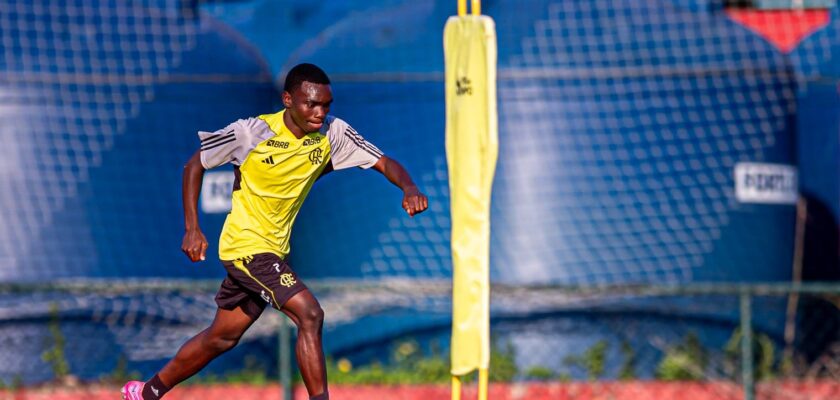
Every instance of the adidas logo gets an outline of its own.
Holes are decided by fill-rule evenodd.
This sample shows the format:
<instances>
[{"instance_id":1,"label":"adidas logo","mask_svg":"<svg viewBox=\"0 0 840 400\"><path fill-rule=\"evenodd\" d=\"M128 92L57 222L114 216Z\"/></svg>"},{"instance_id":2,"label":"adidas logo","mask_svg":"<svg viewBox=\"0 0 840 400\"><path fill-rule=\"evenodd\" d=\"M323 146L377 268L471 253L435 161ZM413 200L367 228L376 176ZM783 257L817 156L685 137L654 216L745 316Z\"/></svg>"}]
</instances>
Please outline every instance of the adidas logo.
<instances>
[{"instance_id":1,"label":"adidas logo","mask_svg":"<svg viewBox=\"0 0 840 400\"><path fill-rule=\"evenodd\" d=\"M273 156L269 156L269 157L262 160L261 162L267 164L272 165L276 164L275 163L273 159Z\"/></svg>"}]
</instances>

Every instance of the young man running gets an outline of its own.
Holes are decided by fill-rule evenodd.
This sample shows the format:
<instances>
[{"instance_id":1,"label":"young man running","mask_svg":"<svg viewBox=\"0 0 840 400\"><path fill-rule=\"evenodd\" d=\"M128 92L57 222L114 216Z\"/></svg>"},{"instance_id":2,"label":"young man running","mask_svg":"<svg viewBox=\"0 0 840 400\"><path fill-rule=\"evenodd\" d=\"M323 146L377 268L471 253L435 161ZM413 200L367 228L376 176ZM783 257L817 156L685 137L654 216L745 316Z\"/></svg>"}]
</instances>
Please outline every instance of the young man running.
<instances>
[{"instance_id":1,"label":"young man running","mask_svg":"<svg viewBox=\"0 0 840 400\"><path fill-rule=\"evenodd\" d=\"M298 327L296 350L297 362L310 399L329 400L325 363L321 340L324 313L318 302L285 260L289 252L289 237L293 223L308 192L319 177L333 170L355 167L375 169L404 191L402 206L410 217L427 209L429 200L419 190L405 169L363 138L345 121L328 115L333 98L328 77L319 67L311 64L300 64L291 69L286 78L282 97L285 111L237 121L216 132L199 132L201 147L186 164L183 177L183 201L186 230L182 245L183 252L194 262L205 259L207 242L198 224L197 203L204 171L228 163L233 163L235 176L231 211L226 219L219 242L219 256L228 274L216 295L217 313L211 325L185 343L174 357L147 382L131 381L122 388L123 400L158 400L173 387L198 372L212 360L236 345L244 332L258 319L267 304L285 313Z\"/></svg>"}]
</instances>

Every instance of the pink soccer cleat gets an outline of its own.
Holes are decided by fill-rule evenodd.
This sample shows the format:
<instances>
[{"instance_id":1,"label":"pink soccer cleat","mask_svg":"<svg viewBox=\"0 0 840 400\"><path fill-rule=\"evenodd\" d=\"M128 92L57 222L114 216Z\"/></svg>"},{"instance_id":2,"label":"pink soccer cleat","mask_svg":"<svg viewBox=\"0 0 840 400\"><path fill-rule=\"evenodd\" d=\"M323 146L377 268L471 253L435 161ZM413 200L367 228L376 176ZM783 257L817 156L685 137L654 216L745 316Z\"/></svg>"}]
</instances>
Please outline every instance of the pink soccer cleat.
<instances>
[{"instance_id":1,"label":"pink soccer cleat","mask_svg":"<svg viewBox=\"0 0 840 400\"><path fill-rule=\"evenodd\" d=\"M144 385L144 382L136 381L130 381L125 384L121 390L122 398L124 400L143 400L142 393Z\"/></svg>"}]
</instances>

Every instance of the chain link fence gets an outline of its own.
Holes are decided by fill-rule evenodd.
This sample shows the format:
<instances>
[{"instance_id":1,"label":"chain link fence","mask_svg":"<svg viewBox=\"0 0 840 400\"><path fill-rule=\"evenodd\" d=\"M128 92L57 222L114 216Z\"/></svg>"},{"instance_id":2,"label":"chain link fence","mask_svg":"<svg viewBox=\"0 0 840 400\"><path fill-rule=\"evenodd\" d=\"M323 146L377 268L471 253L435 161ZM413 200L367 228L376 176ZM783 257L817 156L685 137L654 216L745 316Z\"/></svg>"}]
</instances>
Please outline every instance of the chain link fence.
<instances>
[{"instance_id":1,"label":"chain link fence","mask_svg":"<svg viewBox=\"0 0 840 400\"><path fill-rule=\"evenodd\" d=\"M491 300L493 348L490 395L492 399L623 399L658 398L709 399L827 399L840 398L840 284L726 284L586 286L494 286ZM49 284L0 286L0 399L113 398L126 379L148 379L188 338L210 324L215 308L212 298L218 282L137 281L118 284L106 281L73 281ZM327 312L325 334L331 394L340 399L397 398L412 399L449 397L450 285L441 281L386 281L373 283L315 282L311 286ZM205 371L171 391L168 399L245 398L308 398L292 362L294 330L278 312L267 311L248 333L236 349L214 361ZM392 331L384 321L417 320L410 328ZM465 399L475 395L475 382L467 378ZM357 324L370 325L361 338L347 333L359 330Z\"/></svg>"}]
</instances>

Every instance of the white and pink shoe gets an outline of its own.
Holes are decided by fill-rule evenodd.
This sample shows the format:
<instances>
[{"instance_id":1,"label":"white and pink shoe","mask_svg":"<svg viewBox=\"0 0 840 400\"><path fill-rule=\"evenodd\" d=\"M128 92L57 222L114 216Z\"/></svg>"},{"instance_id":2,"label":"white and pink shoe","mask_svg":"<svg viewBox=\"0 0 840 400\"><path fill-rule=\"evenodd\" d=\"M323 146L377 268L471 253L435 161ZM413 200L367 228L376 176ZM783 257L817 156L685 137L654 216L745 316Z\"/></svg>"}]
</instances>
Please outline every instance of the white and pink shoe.
<instances>
[{"instance_id":1,"label":"white and pink shoe","mask_svg":"<svg viewBox=\"0 0 840 400\"><path fill-rule=\"evenodd\" d=\"M144 382L138 381L130 381L125 384L121 390L122 398L124 400L143 400L142 393L144 385Z\"/></svg>"}]
</instances>

